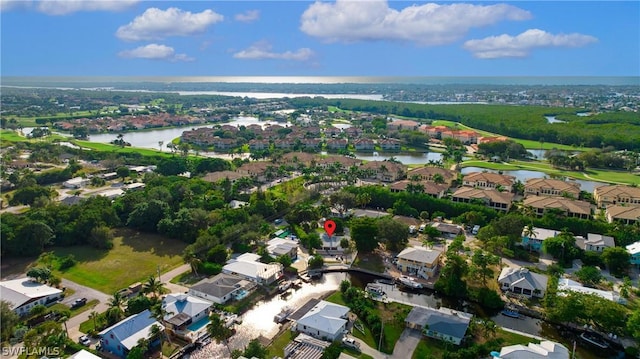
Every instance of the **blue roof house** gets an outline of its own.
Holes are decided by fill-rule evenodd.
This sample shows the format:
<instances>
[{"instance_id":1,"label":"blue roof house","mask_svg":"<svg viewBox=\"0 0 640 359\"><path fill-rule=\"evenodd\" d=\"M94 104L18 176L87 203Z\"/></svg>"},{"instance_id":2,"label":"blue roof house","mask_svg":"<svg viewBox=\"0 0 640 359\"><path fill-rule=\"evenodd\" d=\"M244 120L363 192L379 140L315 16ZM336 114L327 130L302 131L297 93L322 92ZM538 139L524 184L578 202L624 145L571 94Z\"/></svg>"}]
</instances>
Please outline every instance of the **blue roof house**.
<instances>
[{"instance_id":1,"label":"blue roof house","mask_svg":"<svg viewBox=\"0 0 640 359\"><path fill-rule=\"evenodd\" d=\"M140 339L145 339L150 340L152 335L152 327L155 325L159 326L161 330L164 330L164 326L151 316L151 311L147 310L128 317L117 323L105 329L99 333L101 345L104 350L113 354L121 358L125 358L131 349L137 345ZM159 339L155 339L151 341L150 346L154 346L159 344Z\"/></svg>"}]
</instances>

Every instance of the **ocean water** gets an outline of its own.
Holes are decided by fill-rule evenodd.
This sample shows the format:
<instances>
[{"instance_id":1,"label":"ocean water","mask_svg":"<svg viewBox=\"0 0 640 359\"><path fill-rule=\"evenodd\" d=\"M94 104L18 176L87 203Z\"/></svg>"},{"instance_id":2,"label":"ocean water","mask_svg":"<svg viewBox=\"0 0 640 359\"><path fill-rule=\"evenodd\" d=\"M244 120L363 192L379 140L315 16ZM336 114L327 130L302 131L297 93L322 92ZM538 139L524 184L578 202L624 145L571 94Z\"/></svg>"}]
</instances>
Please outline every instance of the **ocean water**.
<instances>
[{"instance_id":1,"label":"ocean water","mask_svg":"<svg viewBox=\"0 0 640 359\"><path fill-rule=\"evenodd\" d=\"M430 77L350 76L192 76L166 76L148 77L144 76L84 77L38 77L4 76L0 78L2 86L9 86L58 87L64 84L84 87L99 86L122 83L150 83L161 84L184 83L246 83L269 84L405 84L428 85L453 85L457 84L480 85L596 85L621 86L640 86L640 77L636 76L603 77L595 76L504 76L486 77L482 76L474 77Z\"/></svg>"}]
</instances>

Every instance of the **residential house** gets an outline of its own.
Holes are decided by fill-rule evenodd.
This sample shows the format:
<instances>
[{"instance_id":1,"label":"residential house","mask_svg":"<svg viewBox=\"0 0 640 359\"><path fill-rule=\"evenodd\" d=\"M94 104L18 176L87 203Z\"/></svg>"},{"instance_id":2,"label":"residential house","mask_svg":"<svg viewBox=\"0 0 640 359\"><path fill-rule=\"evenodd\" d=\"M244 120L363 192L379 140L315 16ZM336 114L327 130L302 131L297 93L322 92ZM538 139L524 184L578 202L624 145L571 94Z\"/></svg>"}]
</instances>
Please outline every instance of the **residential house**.
<instances>
[{"instance_id":1,"label":"residential house","mask_svg":"<svg viewBox=\"0 0 640 359\"><path fill-rule=\"evenodd\" d=\"M609 223L613 223L614 221L618 221L627 224L632 224L640 222L640 206L635 206L611 205L606 208L605 213L606 218Z\"/></svg>"},{"instance_id":2,"label":"residential house","mask_svg":"<svg viewBox=\"0 0 640 359\"><path fill-rule=\"evenodd\" d=\"M542 340L539 344L535 343L529 343L527 346L520 344L502 347L497 358L496 359L570 359L570 352L566 347L559 343L546 340Z\"/></svg>"},{"instance_id":3,"label":"residential house","mask_svg":"<svg viewBox=\"0 0 640 359\"><path fill-rule=\"evenodd\" d=\"M588 233L586 239L581 236L576 236L576 246L584 251L588 251L603 252L604 249L610 247L615 247L615 242L613 237L603 235L599 234Z\"/></svg>"},{"instance_id":4,"label":"residential house","mask_svg":"<svg viewBox=\"0 0 640 359\"><path fill-rule=\"evenodd\" d=\"M279 263L273 263L267 264L259 262L260 256L252 253L245 253L234 259L229 260L226 265L222 268L222 273L237 275L245 279L255 282L255 283L268 285L279 279L283 273L283 266Z\"/></svg>"},{"instance_id":5,"label":"residential house","mask_svg":"<svg viewBox=\"0 0 640 359\"><path fill-rule=\"evenodd\" d=\"M329 168L336 169L340 172L347 173L348 169L354 166L360 166L363 161L355 158L337 155L330 155L328 156L320 157L317 161L317 166L322 169L327 169Z\"/></svg>"},{"instance_id":6,"label":"residential house","mask_svg":"<svg viewBox=\"0 0 640 359\"><path fill-rule=\"evenodd\" d=\"M75 177L63 182L63 187L70 189L78 189L83 187L89 184L90 180L85 178L79 177Z\"/></svg>"},{"instance_id":7,"label":"residential house","mask_svg":"<svg viewBox=\"0 0 640 359\"><path fill-rule=\"evenodd\" d=\"M446 223L442 222L437 222L430 225L433 227L437 229L440 233L442 237L447 237L452 238L458 235L463 233L465 231L460 226L453 224Z\"/></svg>"},{"instance_id":8,"label":"residential house","mask_svg":"<svg viewBox=\"0 0 640 359\"><path fill-rule=\"evenodd\" d=\"M417 130L419 125L420 125L418 122L410 120L394 119L389 123L387 125L387 130L391 131L402 130Z\"/></svg>"},{"instance_id":9,"label":"residential house","mask_svg":"<svg viewBox=\"0 0 640 359\"><path fill-rule=\"evenodd\" d=\"M266 247L267 251L271 256L275 258L279 257L283 255L287 255L293 260L297 259L298 247L298 243L292 240L284 238L273 238L268 242Z\"/></svg>"},{"instance_id":10,"label":"residential house","mask_svg":"<svg viewBox=\"0 0 640 359\"><path fill-rule=\"evenodd\" d=\"M623 185L605 185L597 187L594 191L594 198L599 208L606 208L610 205L619 205L640 206L640 187L635 187Z\"/></svg>"},{"instance_id":11,"label":"residential house","mask_svg":"<svg viewBox=\"0 0 640 359\"><path fill-rule=\"evenodd\" d=\"M457 177L457 172L455 171L439 167L432 167L429 166L425 167L416 168L411 170L406 174L408 179L418 178L423 181L431 181L436 182L439 177L443 180L445 184L451 186L453 182Z\"/></svg>"},{"instance_id":12,"label":"residential house","mask_svg":"<svg viewBox=\"0 0 640 359\"><path fill-rule=\"evenodd\" d=\"M84 349L81 350L68 357L68 359L100 359L102 358L96 355L95 355L88 351Z\"/></svg>"},{"instance_id":13,"label":"residential house","mask_svg":"<svg viewBox=\"0 0 640 359\"><path fill-rule=\"evenodd\" d=\"M66 205L74 205L78 204L84 200L86 198L81 197L78 195L74 195L72 196L67 196L60 200L60 203Z\"/></svg>"},{"instance_id":14,"label":"residential house","mask_svg":"<svg viewBox=\"0 0 640 359\"><path fill-rule=\"evenodd\" d=\"M10 304L12 310L17 314L21 316L29 314L30 310L37 305L47 305L57 301L63 297L63 292L61 290L33 280L29 278L18 279L0 282L0 298Z\"/></svg>"},{"instance_id":15,"label":"residential house","mask_svg":"<svg viewBox=\"0 0 640 359\"><path fill-rule=\"evenodd\" d=\"M469 187L459 187L452 195L452 202L470 203L479 202L490 208L501 211L507 212L511 206L515 194L508 192L501 192L491 189L485 189Z\"/></svg>"},{"instance_id":16,"label":"residential house","mask_svg":"<svg viewBox=\"0 0 640 359\"><path fill-rule=\"evenodd\" d=\"M324 351L331 343L326 341L320 340L303 333L296 336L284 349L284 357L288 359L321 359Z\"/></svg>"},{"instance_id":17,"label":"residential house","mask_svg":"<svg viewBox=\"0 0 640 359\"><path fill-rule=\"evenodd\" d=\"M153 317L148 308L140 313L130 316L115 324L99 332L101 346L105 352L109 352L114 355L121 358L126 358L130 350L137 345L140 339L152 340L153 327L158 326L162 331L165 327ZM154 346L159 344L159 339L154 339L150 345Z\"/></svg>"},{"instance_id":18,"label":"residential house","mask_svg":"<svg viewBox=\"0 0 640 359\"><path fill-rule=\"evenodd\" d=\"M524 187L524 191L525 195L546 196L557 196L570 197L576 199L578 199L580 195L580 184L574 181L565 181L553 179L541 178L533 178L527 180Z\"/></svg>"},{"instance_id":19,"label":"residential house","mask_svg":"<svg viewBox=\"0 0 640 359\"><path fill-rule=\"evenodd\" d=\"M324 133L327 138L334 137L336 137L340 135L342 131L341 129L336 127L331 126L324 129Z\"/></svg>"},{"instance_id":20,"label":"residential house","mask_svg":"<svg viewBox=\"0 0 640 359\"><path fill-rule=\"evenodd\" d=\"M267 168L274 165L272 163L263 161L257 161L253 162L245 163L236 169L236 172L242 175L251 177L253 179L259 182L263 182L266 181L266 176Z\"/></svg>"},{"instance_id":21,"label":"residential house","mask_svg":"<svg viewBox=\"0 0 640 359\"><path fill-rule=\"evenodd\" d=\"M319 148L321 144L321 140L317 138L303 138L302 140L301 138L301 143L304 148L311 149L315 149Z\"/></svg>"},{"instance_id":22,"label":"residential house","mask_svg":"<svg viewBox=\"0 0 640 359\"><path fill-rule=\"evenodd\" d=\"M442 198L449 187L448 185L444 184L437 184L433 182L427 181L421 181L401 180L389 185L390 192L400 192L405 191L412 186L414 191L418 189L423 193L430 195L436 198Z\"/></svg>"},{"instance_id":23,"label":"residential house","mask_svg":"<svg viewBox=\"0 0 640 359\"><path fill-rule=\"evenodd\" d=\"M463 185L466 186L479 188L486 189L497 189L501 188L503 191L510 192L512 191L512 187L515 182L515 176L502 175L497 173L487 172L471 172L473 173L466 174L463 179Z\"/></svg>"},{"instance_id":24,"label":"residential house","mask_svg":"<svg viewBox=\"0 0 640 359\"><path fill-rule=\"evenodd\" d=\"M189 326L202 320L208 320L208 318L213 302L197 297L182 293L173 293L165 296L162 301L162 308L164 313L163 322L171 332L180 337L187 339L187 335L189 330Z\"/></svg>"},{"instance_id":25,"label":"residential house","mask_svg":"<svg viewBox=\"0 0 640 359\"><path fill-rule=\"evenodd\" d=\"M383 151L399 151L401 148L401 141L396 139L390 138L386 138L388 139L382 139L378 141L378 143Z\"/></svg>"},{"instance_id":26,"label":"residential house","mask_svg":"<svg viewBox=\"0 0 640 359\"><path fill-rule=\"evenodd\" d=\"M297 168L304 167L310 167L315 163L318 158L317 156L309 153L303 152L290 152L282 155L280 159L280 163L293 166Z\"/></svg>"},{"instance_id":27,"label":"residential house","mask_svg":"<svg viewBox=\"0 0 640 359\"><path fill-rule=\"evenodd\" d=\"M542 196L531 195L526 197L523 202L523 207L530 207L534 209L537 216L543 216L545 212L551 210L558 211L564 215L570 217L574 217L584 219L590 219L592 212L592 206L589 202L562 197Z\"/></svg>"},{"instance_id":28,"label":"residential house","mask_svg":"<svg viewBox=\"0 0 640 359\"><path fill-rule=\"evenodd\" d=\"M269 148L270 144L271 143L267 140L263 139L251 139L248 143L250 151L251 150L264 150Z\"/></svg>"},{"instance_id":29,"label":"residential house","mask_svg":"<svg viewBox=\"0 0 640 359\"><path fill-rule=\"evenodd\" d=\"M362 165L361 169L367 173L367 178L377 180L383 182L394 182L399 180L405 177L406 173L406 166L400 163L388 161L371 161Z\"/></svg>"},{"instance_id":30,"label":"residential house","mask_svg":"<svg viewBox=\"0 0 640 359\"><path fill-rule=\"evenodd\" d=\"M355 127L349 127L343 130L347 136L347 137L352 139L359 138L362 134L363 132L361 128Z\"/></svg>"},{"instance_id":31,"label":"residential house","mask_svg":"<svg viewBox=\"0 0 640 359\"><path fill-rule=\"evenodd\" d=\"M427 249L420 247L407 247L397 255L397 266L400 271L409 273L411 275L415 275L422 278L427 279L435 274L439 265L442 252L434 249Z\"/></svg>"},{"instance_id":32,"label":"residential house","mask_svg":"<svg viewBox=\"0 0 640 359\"><path fill-rule=\"evenodd\" d=\"M327 149L331 150L335 150L346 149L348 142L346 139L330 139L326 141L326 143Z\"/></svg>"},{"instance_id":33,"label":"residential house","mask_svg":"<svg viewBox=\"0 0 640 359\"><path fill-rule=\"evenodd\" d=\"M291 139L287 138L282 138L284 139L278 139L274 141L274 146L279 149L286 149L286 150L290 149L294 146L295 142Z\"/></svg>"},{"instance_id":34,"label":"residential house","mask_svg":"<svg viewBox=\"0 0 640 359\"><path fill-rule=\"evenodd\" d=\"M332 341L339 340L342 336L346 328L348 321L349 308L344 306L325 301L312 300L308 306L314 305L310 309L306 309L307 305L304 306L290 316L290 319L294 321L292 329L311 336L317 339Z\"/></svg>"},{"instance_id":35,"label":"residential house","mask_svg":"<svg viewBox=\"0 0 640 359\"><path fill-rule=\"evenodd\" d=\"M535 297L543 298L547 288L548 278L547 276L529 271L527 268L520 268L504 267L498 277L498 281L502 290L529 297Z\"/></svg>"},{"instance_id":36,"label":"residential house","mask_svg":"<svg viewBox=\"0 0 640 359\"><path fill-rule=\"evenodd\" d=\"M580 283L567 278L560 278L558 282L558 295L565 296L570 292L574 292L586 294L590 294L595 295L600 297L614 302L623 304L625 301L620 295L612 291L607 291L594 288L586 287Z\"/></svg>"},{"instance_id":37,"label":"residential house","mask_svg":"<svg viewBox=\"0 0 640 359\"><path fill-rule=\"evenodd\" d=\"M473 315L465 312L458 311L443 307L437 309L418 306L414 306L405 319L405 323L408 328L420 330L425 336L460 345L467 331Z\"/></svg>"},{"instance_id":38,"label":"residential house","mask_svg":"<svg viewBox=\"0 0 640 359\"><path fill-rule=\"evenodd\" d=\"M189 288L188 294L219 304L224 304L233 299L237 299L244 296L248 292L255 288L255 283L236 275L233 275L224 273L220 273L212 278L205 278Z\"/></svg>"},{"instance_id":39,"label":"residential house","mask_svg":"<svg viewBox=\"0 0 640 359\"><path fill-rule=\"evenodd\" d=\"M631 264L638 266L640 266L640 241L639 241L637 242L636 242L626 246L627 251L630 255L631 256L630 260Z\"/></svg>"},{"instance_id":40,"label":"residential house","mask_svg":"<svg viewBox=\"0 0 640 359\"><path fill-rule=\"evenodd\" d=\"M543 241L549 238L553 238L560 234L560 232L553 230L543 228L531 227L531 233L529 233L528 227L524 227L522 234L522 240L521 244L526 248L540 252L542 249L542 245Z\"/></svg>"},{"instance_id":41,"label":"residential house","mask_svg":"<svg viewBox=\"0 0 640 359\"><path fill-rule=\"evenodd\" d=\"M215 151L224 150L228 150L237 147L238 144L237 139L233 138L227 138L213 137L209 142L209 144L214 146Z\"/></svg>"},{"instance_id":42,"label":"residential house","mask_svg":"<svg viewBox=\"0 0 640 359\"><path fill-rule=\"evenodd\" d=\"M373 151L375 148L375 142L371 139L364 138L361 138L357 139L352 142L354 147L356 151Z\"/></svg>"}]
</instances>

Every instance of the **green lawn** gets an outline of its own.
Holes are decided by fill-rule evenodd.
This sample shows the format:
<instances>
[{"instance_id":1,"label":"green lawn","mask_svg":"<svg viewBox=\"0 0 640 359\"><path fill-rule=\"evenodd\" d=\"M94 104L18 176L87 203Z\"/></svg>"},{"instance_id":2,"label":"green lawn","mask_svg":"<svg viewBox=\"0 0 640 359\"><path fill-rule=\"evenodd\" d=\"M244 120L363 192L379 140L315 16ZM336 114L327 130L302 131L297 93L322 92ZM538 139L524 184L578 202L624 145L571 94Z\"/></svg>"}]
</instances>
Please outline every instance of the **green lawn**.
<instances>
[{"instance_id":1,"label":"green lawn","mask_svg":"<svg viewBox=\"0 0 640 359\"><path fill-rule=\"evenodd\" d=\"M591 149L589 148L580 148L572 146L555 143L551 143L543 142L542 144L538 141L514 138L510 138L516 142L522 144L525 148L530 149L545 149L543 150L555 149L575 151L583 151ZM501 135L494 133L473 128L457 122L445 120L436 120L432 122L432 126L444 126L452 128L464 129L468 130L472 130L482 135L487 136L501 136Z\"/></svg>"},{"instance_id":2,"label":"green lawn","mask_svg":"<svg viewBox=\"0 0 640 359\"><path fill-rule=\"evenodd\" d=\"M296 337L298 333L294 332L290 330L284 330L281 334L274 338L270 345L267 348L267 354L268 352L267 358L272 358L277 357L284 358L284 349L288 343Z\"/></svg>"},{"instance_id":3,"label":"green lawn","mask_svg":"<svg viewBox=\"0 0 640 359\"><path fill-rule=\"evenodd\" d=\"M122 147L116 145L101 143L97 143L88 141L80 140L71 140L72 143L85 149L89 149L99 151L109 152L126 153L138 153L144 156L151 156L170 157L174 155L164 152L158 150L142 148L132 147L128 146Z\"/></svg>"},{"instance_id":4,"label":"green lawn","mask_svg":"<svg viewBox=\"0 0 640 359\"><path fill-rule=\"evenodd\" d=\"M101 291L110 294L131 284L139 281L143 281L151 275L156 275L159 266L164 272L183 263L181 255L186 245L182 242L157 235L136 232L128 229L118 229L114 241L114 248L108 251L99 250L89 246L78 246L58 248L54 250L56 256L63 257L72 254L79 263L64 272L57 272L63 277L78 283Z\"/></svg>"},{"instance_id":5,"label":"green lawn","mask_svg":"<svg viewBox=\"0 0 640 359\"><path fill-rule=\"evenodd\" d=\"M382 258L378 255L374 253L365 254L359 253L358 254L353 264L354 266L365 269L381 273L384 273L385 269L384 263L382 262Z\"/></svg>"}]
</instances>

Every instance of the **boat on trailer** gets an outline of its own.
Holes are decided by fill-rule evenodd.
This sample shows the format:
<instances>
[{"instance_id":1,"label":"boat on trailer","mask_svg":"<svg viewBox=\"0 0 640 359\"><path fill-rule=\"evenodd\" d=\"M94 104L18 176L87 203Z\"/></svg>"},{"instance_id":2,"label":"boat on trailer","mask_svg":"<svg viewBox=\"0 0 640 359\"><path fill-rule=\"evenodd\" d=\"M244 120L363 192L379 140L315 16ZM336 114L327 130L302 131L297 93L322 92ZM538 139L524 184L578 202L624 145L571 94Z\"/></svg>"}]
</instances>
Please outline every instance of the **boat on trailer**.
<instances>
[{"instance_id":1,"label":"boat on trailer","mask_svg":"<svg viewBox=\"0 0 640 359\"><path fill-rule=\"evenodd\" d=\"M423 285L415 280L416 279L411 277L405 276L401 276L398 280L399 283L410 289L422 289Z\"/></svg>"},{"instance_id":2,"label":"boat on trailer","mask_svg":"<svg viewBox=\"0 0 640 359\"><path fill-rule=\"evenodd\" d=\"M508 317L515 318L517 319L521 317L521 315L518 311L511 309L505 309L501 311L501 314Z\"/></svg>"}]
</instances>

